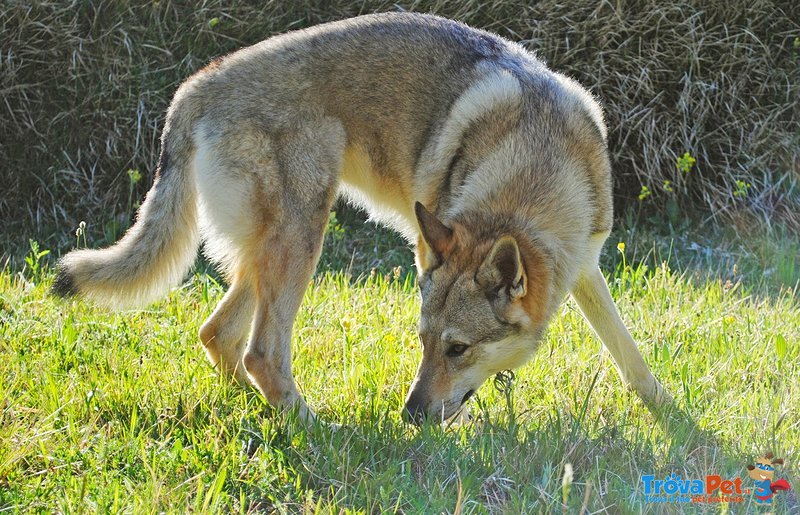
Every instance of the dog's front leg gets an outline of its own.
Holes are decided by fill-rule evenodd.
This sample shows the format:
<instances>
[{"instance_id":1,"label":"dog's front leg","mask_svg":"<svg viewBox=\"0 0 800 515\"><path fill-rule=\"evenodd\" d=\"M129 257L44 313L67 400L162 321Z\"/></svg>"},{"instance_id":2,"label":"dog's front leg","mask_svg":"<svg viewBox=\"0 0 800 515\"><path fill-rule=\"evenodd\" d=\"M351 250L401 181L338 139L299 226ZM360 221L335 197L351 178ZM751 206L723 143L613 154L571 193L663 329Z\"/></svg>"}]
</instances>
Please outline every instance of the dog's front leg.
<instances>
[{"instance_id":1,"label":"dog's front leg","mask_svg":"<svg viewBox=\"0 0 800 515\"><path fill-rule=\"evenodd\" d=\"M623 381L630 385L651 408L659 409L672 404L673 400L669 393L664 390L660 382L654 377L642 356L636 343L625 326L614 303L603 275L599 268L595 267L582 273L571 291L582 312L611 354Z\"/></svg>"}]
</instances>

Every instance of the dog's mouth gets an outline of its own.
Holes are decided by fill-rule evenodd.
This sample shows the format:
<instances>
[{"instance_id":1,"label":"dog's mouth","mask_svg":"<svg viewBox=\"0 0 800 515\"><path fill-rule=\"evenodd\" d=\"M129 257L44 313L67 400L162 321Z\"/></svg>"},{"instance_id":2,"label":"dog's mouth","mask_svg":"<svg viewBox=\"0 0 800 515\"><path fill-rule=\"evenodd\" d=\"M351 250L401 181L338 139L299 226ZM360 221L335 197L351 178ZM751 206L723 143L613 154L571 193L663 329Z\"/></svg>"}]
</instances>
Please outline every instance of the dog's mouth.
<instances>
[{"instance_id":1,"label":"dog's mouth","mask_svg":"<svg viewBox=\"0 0 800 515\"><path fill-rule=\"evenodd\" d=\"M473 389L468 390L461 400L461 403L462 405L466 403L471 397L475 392L475 390Z\"/></svg>"},{"instance_id":2,"label":"dog's mouth","mask_svg":"<svg viewBox=\"0 0 800 515\"><path fill-rule=\"evenodd\" d=\"M442 409L438 414L441 423L451 424L458 419L461 414L465 412L465 403L475 394L475 389L469 389L463 396L460 403L454 412L445 417L446 409L443 402ZM417 425L421 425L430 415L418 407L412 408L406 406L403 411L403 417L405 421ZM470 419L469 414L466 418Z\"/></svg>"}]
</instances>

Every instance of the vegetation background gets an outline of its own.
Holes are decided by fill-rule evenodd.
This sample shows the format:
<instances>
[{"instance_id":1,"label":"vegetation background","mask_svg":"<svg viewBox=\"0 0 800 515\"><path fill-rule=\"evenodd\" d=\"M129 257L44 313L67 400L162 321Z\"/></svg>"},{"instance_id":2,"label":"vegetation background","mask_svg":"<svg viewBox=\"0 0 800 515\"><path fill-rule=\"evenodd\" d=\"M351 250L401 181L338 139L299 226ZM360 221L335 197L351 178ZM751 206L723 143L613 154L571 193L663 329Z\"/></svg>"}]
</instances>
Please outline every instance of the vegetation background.
<instances>
[{"instance_id":1,"label":"vegetation background","mask_svg":"<svg viewBox=\"0 0 800 515\"><path fill-rule=\"evenodd\" d=\"M0 200L0 216L6 222L34 222L38 233L55 235L69 232L81 220L107 220L109 213L128 211L128 169L141 170L144 180L135 185L131 198L140 199L149 187L157 158L165 110L178 83L216 57L285 31L370 12L398 10L433 12L493 31L525 45L546 60L550 66L579 80L601 100L607 113L619 206L635 205L643 192L648 210L659 210L677 219L677 211L747 226L754 219L800 229L800 31L800 3L791 0L627 1L413 1L204 1L200 2L28 1L5 0L0 8L0 82L2 123L0 127L0 180L5 190ZM687 152L697 160L689 173L675 167L676 159Z\"/></svg>"},{"instance_id":2,"label":"vegetation background","mask_svg":"<svg viewBox=\"0 0 800 515\"><path fill-rule=\"evenodd\" d=\"M0 319L0 511L331 511L476 512L561 511L670 511L644 502L640 474L747 477L742 466L767 449L788 460L783 472L798 490L800 447L800 308L798 304L800 240L800 3L790 0L443 1L149 1L0 1ZM569 301L551 328L534 361L518 373L518 386L504 393L485 387L477 401L477 420L464 428L408 430L397 415L418 357L414 330L418 307L408 246L388 230L363 225L363 215L339 204L331 215L322 262L297 320L295 348L299 381L310 401L326 418L358 427L334 434L293 432L291 421L267 415L258 394L223 381L206 363L195 337L198 327L225 289L202 260L187 284L147 310L111 315L82 304L57 302L46 296L54 258L73 247L110 245L125 231L153 178L166 107L179 82L214 58L278 33L360 14L400 10L432 12L493 31L519 42L590 89L605 107L614 169L618 225L603 263L625 318L652 366L698 426L661 427L621 385L591 332ZM797 499L788 494L775 509L798 511ZM738 505L692 506L699 511L739 510ZM750 496L742 509L755 509Z\"/></svg>"}]
</instances>

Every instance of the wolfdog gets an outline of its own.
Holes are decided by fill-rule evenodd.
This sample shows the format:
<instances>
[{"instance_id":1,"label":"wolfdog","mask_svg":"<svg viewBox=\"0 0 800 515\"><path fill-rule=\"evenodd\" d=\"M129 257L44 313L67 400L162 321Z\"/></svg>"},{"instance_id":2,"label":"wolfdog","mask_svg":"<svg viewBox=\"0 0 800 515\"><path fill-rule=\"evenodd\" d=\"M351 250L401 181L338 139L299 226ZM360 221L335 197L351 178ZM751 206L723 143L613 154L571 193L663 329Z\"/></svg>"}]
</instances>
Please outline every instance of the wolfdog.
<instances>
[{"instance_id":1,"label":"wolfdog","mask_svg":"<svg viewBox=\"0 0 800 515\"><path fill-rule=\"evenodd\" d=\"M649 369L619 315L597 262L612 225L612 182L602 110L592 96L576 82L551 70L522 46L490 33L433 15L398 13L361 16L279 35L216 60L180 85L167 112L155 180L130 230L110 249L72 251L60 261L53 291L60 296L77 295L115 308L148 302L179 282L193 263L201 241L206 256L223 272L230 289L198 333L208 356L219 371L253 383L273 406L296 409L305 420L315 417L299 393L292 372L290 343L294 319L319 257L329 211L339 192L414 243L422 301L419 331L423 356L403 409L406 421L451 419L489 376L522 365L532 356L550 318L569 292L612 356L624 381L652 408L672 400Z\"/></svg>"}]
</instances>

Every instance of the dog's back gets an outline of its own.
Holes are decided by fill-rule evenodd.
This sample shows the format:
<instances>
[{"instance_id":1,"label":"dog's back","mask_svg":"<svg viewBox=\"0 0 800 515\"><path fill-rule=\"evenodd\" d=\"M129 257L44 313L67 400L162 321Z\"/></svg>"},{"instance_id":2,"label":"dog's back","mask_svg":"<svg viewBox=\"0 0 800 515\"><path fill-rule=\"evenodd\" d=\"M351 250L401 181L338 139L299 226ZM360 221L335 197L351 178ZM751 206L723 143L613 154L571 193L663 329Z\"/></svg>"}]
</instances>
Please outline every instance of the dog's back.
<instances>
[{"instance_id":1,"label":"dog's back","mask_svg":"<svg viewBox=\"0 0 800 515\"><path fill-rule=\"evenodd\" d=\"M360 190L392 189L394 199L403 199L403 207L397 202L392 207L413 221L413 192L409 180L414 176L427 144L446 120L453 103L493 65L502 68L541 67L535 59L506 40L447 19L426 15L405 13L369 15L319 26L278 36L218 60L187 83L199 82L209 126L222 131L229 126L238 127L243 120L249 120L273 133L289 130L314 118L329 116L341 121L347 134L349 166L344 167L345 181Z\"/></svg>"},{"instance_id":2,"label":"dog's back","mask_svg":"<svg viewBox=\"0 0 800 515\"><path fill-rule=\"evenodd\" d=\"M583 176L571 180L584 181L601 195L586 198L593 208L591 230L598 233L609 228L611 220L609 169L605 161L605 130L598 105L580 86L548 69L523 47L487 32L436 16L402 13L364 16L280 35L221 59L192 79L201 82L209 130L239 129L244 119L274 134L289 130L312 119L328 116L341 122L348 138L343 178L353 198L378 217L387 210L396 228L408 235L413 234L413 202L416 198L437 209L457 209L457 198L468 180L468 168L484 158L513 131L524 148L520 160L540 167L523 171L528 176L507 180L512 193L523 194L519 182L539 183L537 197L559 203L561 193L549 190L549 175L562 170L562 150L550 143L569 144L576 160L591 159L593 166L583 166ZM457 134L445 127L450 120L459 116ZM437 191L446 182L449 190ZM457 111L459 98L465 106ZM392 193L378 199L383 191Z\"/></svg>"}]
</instances>

